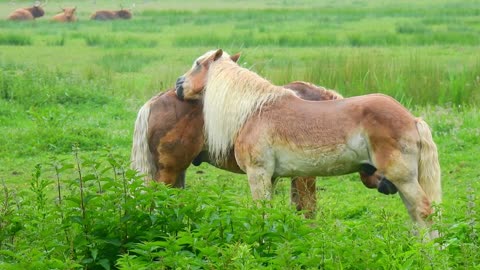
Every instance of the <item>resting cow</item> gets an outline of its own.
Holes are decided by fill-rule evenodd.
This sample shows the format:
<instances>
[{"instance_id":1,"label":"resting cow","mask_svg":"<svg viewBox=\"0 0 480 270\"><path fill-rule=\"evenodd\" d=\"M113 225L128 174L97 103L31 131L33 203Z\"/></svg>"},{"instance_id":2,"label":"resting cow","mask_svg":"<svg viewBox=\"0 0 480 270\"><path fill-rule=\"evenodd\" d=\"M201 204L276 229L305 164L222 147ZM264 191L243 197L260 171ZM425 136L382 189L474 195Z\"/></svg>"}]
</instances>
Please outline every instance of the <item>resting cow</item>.
<instances>
[{"instance_id":1,"label":"resting cow","mask_svg":"<svg viewBox=\"0 0 480 270\"><path fill-rule=\"evenodd\" d=\"M14 11L9 15L7 19L9 20L16 21L24 21L33 20L36 18L42 17L45 13L45 12L41 5L39 1L35 2L34 6L26 8L20 8Z\"/></svg>"},{"instance_id":2,"label":"resting cow","mask_svg":"<svg viewBox=\"0 0 480 270\"><path fill-rule=\"evenodd\" d=\"M52 17L53 22L54 21L61 22L73 22L77 20L76 16L75 15L76 7L72 7L74 8L62 8L62 12Z\"/></svg>"},{"instance_id":3,"label":"resting cow","mask_svg":"<svg viewBox=\"0 0 480 270\"><path fill-rule=\"evenodd\" d=\"M90 19L93 20L112 20L123 19L128 20L126 19L131 19L132 15L131 11L130 11L126 9L121 9L116 11L108 10L101 10L97 11L91 15Z\"/></svg>"}]
</instances>

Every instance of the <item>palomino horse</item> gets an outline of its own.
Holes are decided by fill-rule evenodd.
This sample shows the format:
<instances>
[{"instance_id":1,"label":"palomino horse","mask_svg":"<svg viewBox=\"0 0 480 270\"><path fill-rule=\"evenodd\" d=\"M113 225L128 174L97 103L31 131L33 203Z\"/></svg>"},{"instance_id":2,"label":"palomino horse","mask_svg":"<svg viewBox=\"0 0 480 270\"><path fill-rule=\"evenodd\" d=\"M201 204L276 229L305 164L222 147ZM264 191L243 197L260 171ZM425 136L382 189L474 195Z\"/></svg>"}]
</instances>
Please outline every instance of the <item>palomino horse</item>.
<instances>
[{"instance_id":1,"label":"palomino horse","mask_svg":"<svg viewBox=\"0 0 480 270\"><path fill-rule=\"evenodd\" d=\"M398 190L412 220L423 227L432 223L427 218L433 211L430 203L441 203L441 181L437 150L428 125L422 120L413 116L409 111L391 97L379 94L375 94L328 101L306 101L299 98L290 90L280 86L275 86L255 73L221 57L223 53L221 49L205 54L197 59L192 69L182 76L178 78L176 92L181 99L190 100L203 98L203 111L208 149L211 156L218 161L225 160L232 149L239 167L247 173L253 199L270 199L272 195L271 177L302 175L331 176L360 172L379 175L390 181Z\"/></svg>"},{"instance_id":2,"label":"palomino horse","mask_svg":"<svg viewBox=\"0 0 480 270\"><path fill-rule=\"evenodd\" d=\"M153 97L143 105L138 114L133 138L132 157L132 167L146 176L146 180L154 179L174 187L185 187L185 171L191 163L198 165L203 162L207 162L219 168L236 173L245 173L238 167L232 150L226 162L216 163L210 159L205 147L204 142L202 103L195 101L183 101L179 100L172 89ZM314 177L293 177L291 184L291 197L298 210L307 210L305 215L310 216L314 213L316 203L315 182ZM342 99L341 95L333 91L304 82L297 81L288 84L284 87L295 91L300 98L307 100L325 100ZM360 172L362 181L368 188L377 188L379 192L386 194L394 194L397 189L386 180L380 181L381 177L375 175L371 176L364 172Z\"/></svg>"},{"instance_id":3,"label":"palomino horse","mask_svg":"<svg viewBox=\"0 0 480 270\"><path fill-rule=\"evenodd\" d=\"M203 106L201 102L193 101L189 102L179 100L175 94L174 88L150 99L139 111L135 125L132 152L132 167L146 176L147 180L153 179L175 187L184 187L185 181L185 171L192 162L197 165L205 161L219 168L236 173L244 173L238 166L232 151L226 162L216 163L208 159L208 152L204 150L203 116L202 112ZM291 186L292 202L296 205L298 210L306 210L306 215L311 216L314 212L316 203L315 184L315 177L294 177ZM307 83L296 81L284 86L294 91L302 98L309 100L342 99L341 95L333 91Z\"/></svg>"}]
</instances>

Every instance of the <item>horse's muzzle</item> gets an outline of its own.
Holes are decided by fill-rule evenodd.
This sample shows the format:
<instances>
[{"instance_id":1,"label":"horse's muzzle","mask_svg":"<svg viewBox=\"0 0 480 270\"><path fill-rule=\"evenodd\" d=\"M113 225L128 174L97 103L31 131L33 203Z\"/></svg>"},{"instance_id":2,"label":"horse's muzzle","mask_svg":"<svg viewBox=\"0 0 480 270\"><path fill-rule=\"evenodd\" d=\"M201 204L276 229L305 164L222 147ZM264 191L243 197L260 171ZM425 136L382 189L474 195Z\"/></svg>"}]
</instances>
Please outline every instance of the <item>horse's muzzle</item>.
<instances>
[{"instance_id":1,"label":"horse's muzzle","mask_svg":"<svg viewBox=\"0 0 480 270\"><path fill-rule=\"evenodd\" d=\"M184 100L184 91L183 84L185 80L186 79L182 76L178 78L175 85L175 92L177 96L180 100Z\"/></svg>"}]
</instances>

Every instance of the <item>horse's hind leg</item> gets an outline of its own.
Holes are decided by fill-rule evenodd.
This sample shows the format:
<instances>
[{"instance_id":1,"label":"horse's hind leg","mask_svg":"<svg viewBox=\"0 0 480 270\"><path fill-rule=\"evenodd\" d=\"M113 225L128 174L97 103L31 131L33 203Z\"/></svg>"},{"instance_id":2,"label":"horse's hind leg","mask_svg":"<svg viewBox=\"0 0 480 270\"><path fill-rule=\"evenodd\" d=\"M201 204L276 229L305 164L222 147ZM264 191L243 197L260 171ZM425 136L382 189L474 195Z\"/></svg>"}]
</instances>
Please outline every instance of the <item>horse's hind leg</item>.
<instances>
[{"instance_id":1,"label":"horse's hind leg","mask_svg":"<svg viewBox=\"0 0 480 270\"><path fill-rule=\"evenodd\" d=\"M430 225L427 221L428 216L433 213L429 200L417 181L413 181L399 184L398 187L400 191L400 195L408 211L411 218L422 227Z\"/></svg>"},{"instance_id":2,"label":"horse's hind leg","mask_svg":"<svg viewBox=\"0 0 480 270\"><path fill-rule=\"evenodd\" d=\"M438 231L430 229L432 222L429 217L433 212L430 201L421 187L417 181L413 182L406 182L399 185L398 186L400 192L400 196L404 203L412 220L421 228L425 228L429 229L429 236L424 235L422 234L421 236L424 240L429 239L433 239L438 237Z\"/></svg>"},{"instance_id":3,"label":"horse's hind leg","mask_svg":"<svg viewBox=\"0 0 480 270\"><path fill-rule=\"evenodd\" d=\"M379 166L379 170L385 171L384 176L391 181L396 186L412 220L422 227L428 226L427 218L433 212L428 198L418 182L418 156L413 154L403 154L399 152L394 152L391 156L392 158L388 163L386 159L384 163L391 165L387 167Z\"/></svg>"},{"instance_id":4,"label":"horse's hind leg","mask_svg":"<svg viewBox=\"0 0 480 270\"><path fill-rule=\"evenodd\" d=\"M291 183L291 201L295 204L298 211L305 210L305 218L314 218L316 210L316 186L315 177L293 177Z\"/></svg>"}]
</instances>

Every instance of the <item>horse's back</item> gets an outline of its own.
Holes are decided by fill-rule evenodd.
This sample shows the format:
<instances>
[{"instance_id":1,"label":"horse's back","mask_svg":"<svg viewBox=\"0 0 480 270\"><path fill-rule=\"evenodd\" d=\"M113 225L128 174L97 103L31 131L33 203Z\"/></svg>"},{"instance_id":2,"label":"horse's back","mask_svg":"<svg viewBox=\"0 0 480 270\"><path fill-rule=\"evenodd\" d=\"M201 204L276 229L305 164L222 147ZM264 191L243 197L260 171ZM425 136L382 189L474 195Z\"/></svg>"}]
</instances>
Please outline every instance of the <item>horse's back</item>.
<instances>
[{"instance_id":1,"label":"horse's back","mask_svg":"<svg viewBox=\"0 0 480 270\"><path fill-rule=\"evenodd\" d=\"M357 122L362 124L365 129L375 130L379 131L380 130L387 133L394 138L398 138L399 136L407 131L414 131L416 134L416 117L412 115L410 111L392 97L382 94L370 94L344 99L345 104L342 108L342 113L349 115Z\"/></svg>"},{"instance_id":2,"label":"horse's back","mask_svg":"<svg viewBox=\"0 0 480 270\"><path fill-rule=\"evenodd\" d=\"M201 113L201 104L197 102L184 102L179 100L172 89L159 95L155 96L149 101L150 104L149 130L157 132L163 136L169 132L185 117L190 114L194 111Z\"/></svg>"},{"instance_id":3,"label":"horse's back","mask_svg":"<svg viewBox=\"0 0 480 270\"><path fill-rule=\"evenodd\" d=\"M239 134L239 140L248 143L252 142L252 136L257 138L268 137L273 141L295 145L308 150L309 146L318 147L325 147L346 144L350 137L355 136L359 133L380 137L390 137L397 140L406 132L416 132L415 119L411 113L399 103L392 98L382 94L373 94L336 100L316 101L306 101L294 96L287 96L275 102L264 107L261 112L251 117L242 128Z\"/></svg>"},{"instance_id":4,"label":"horse's back","mask_svg":"<svg viewBox=\"0 0 480 270\"><path fill-rule=\"evenodd\" d=\"M412 126L415 125L415 118L408 109L407 109L395 99L387 95L381 94L369 94L358 96L335 100L315 101L304 101L300 99L292 99L286 102L293 103L295 107L302 108L303 114L308 115L314 119L319 119L326 124L332 124L336 122L339 125L350 122L354 123L377 124L389 126L401 125L403 126L408 125Z\"/></svg>"},{"instance_id":5,"label":"horse's back","mask_svg":"<svg viewBox=\"0 0 480 270\"><path fill-rule=\"evenodd\" d=\"M300 81L295 81L283 86L286 88L294 91L298 97L304 100L316 101L325 100L331 100L342 99L343 97L334 90L330 90L320 86L315 85L311 83Z\"/></svg>"},{"instance_id":6,"label":"horse's back","mask_svg":"<svg viewBox=\"0 0 480 270\"><path fill-rule=\"evenodd\" d=\"M384 94L378 93L370 94L345 98L345 102L352 103L359 103L366 107L370 107L385 110L383 109L392 110L390 109L396 110L400 110L405 112L411 115L411 113L400 103L392 97Z\"/></svg>"}]
</instances>

